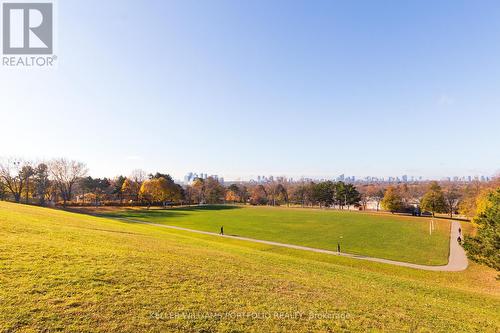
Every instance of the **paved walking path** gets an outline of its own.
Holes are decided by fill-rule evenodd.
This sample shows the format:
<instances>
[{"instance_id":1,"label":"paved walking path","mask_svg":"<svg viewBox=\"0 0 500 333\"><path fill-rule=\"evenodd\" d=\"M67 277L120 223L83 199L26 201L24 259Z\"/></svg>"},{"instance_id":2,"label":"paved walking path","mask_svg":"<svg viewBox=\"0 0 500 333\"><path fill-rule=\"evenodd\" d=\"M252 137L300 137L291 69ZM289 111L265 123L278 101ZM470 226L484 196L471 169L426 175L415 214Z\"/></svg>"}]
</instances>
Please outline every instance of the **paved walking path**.
<instances>
[{"instance_id":1,"label":"paved walking path","mask_svg":"<svg viewBox=\"0 0 500 333\"><path fill-rule=\"evenodd\" d=\"M244 237L228 235L221 235L217 233L202 231L167 225L148 222L126 218L116 218L114 219L159 227L191 232L201 234L252 242L257 243L288 248L332 255L339 255L345 257L389 264L417 269L432 271L446 271L450 272L457 271L461 271L466 269L468 265L468 261L464 250L458 242L457 240L459 233L460 223L456 221L452 221L451 225L450 240L450 248L448 264L443 266L436 266L422 265L385 259L369 257L361 255L342 253L339 254L335 251L308 247L262 240Z\"/></svg>"}]
</instances>

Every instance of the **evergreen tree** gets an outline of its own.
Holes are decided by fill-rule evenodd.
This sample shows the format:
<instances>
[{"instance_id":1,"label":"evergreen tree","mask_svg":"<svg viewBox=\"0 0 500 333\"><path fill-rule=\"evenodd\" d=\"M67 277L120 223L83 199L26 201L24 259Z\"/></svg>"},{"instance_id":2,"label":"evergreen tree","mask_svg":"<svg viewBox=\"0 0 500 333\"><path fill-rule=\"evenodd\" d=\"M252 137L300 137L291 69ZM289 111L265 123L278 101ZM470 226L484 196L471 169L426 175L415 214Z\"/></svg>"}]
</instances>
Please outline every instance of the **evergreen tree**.
<instances>
[{"instance_id":1,"label":"evergreen tree","mask_svg":"<svg viewBox=\"0 0 500 333\"><path fill-rule=\"evenodd\" d=\"M500 188L498 188L488 194L485 209L473 220L478 226L478 230L476 236L472 237L466 236L464 242L464 246L471 260L487 265L495 269L500 271Z\"/></svg>"}]
</instances>

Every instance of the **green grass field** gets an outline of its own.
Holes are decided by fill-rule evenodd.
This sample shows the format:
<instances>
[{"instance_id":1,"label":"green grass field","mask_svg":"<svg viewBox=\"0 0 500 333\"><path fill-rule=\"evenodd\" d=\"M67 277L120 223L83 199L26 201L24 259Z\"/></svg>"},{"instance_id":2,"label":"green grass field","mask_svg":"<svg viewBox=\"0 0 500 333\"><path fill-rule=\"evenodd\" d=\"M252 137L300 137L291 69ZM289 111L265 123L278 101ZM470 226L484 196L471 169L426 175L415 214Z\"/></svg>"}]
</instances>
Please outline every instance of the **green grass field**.
<instances>
[{"instance_id":1,"label":"green grass field","mask_svg":"<svg viewBox=\"0 0 500 333\"><path fill-rule=\"evenodd\" d=\"M240 241L47 209L0 202L0 332L175 332L284 332L322 331L326 332L357 331L444 332L498 332L500 328L500 290L495 271L473 264L464 272L431 272Z\"/></svg>"},{"instance_id":2,"label":"green grass field","mask_svg":"<svg viewBox=\"0 0 500 333\"><path fill-rule=\"evenodd\" d=\"M147 210L129 209L100 211L107 217L123 217L205 231L218 232L223 224L225 233L234 235L306 246L332 250L336 250L338 240L344 252L427 265L444 265L448 262L450 221L436 219L435 229L430 236L429 229L429 219L383 214L371 214L356 212L292 208L227 206L202 206L163 210L155 209Z\"/></svg>"}]
</instances>

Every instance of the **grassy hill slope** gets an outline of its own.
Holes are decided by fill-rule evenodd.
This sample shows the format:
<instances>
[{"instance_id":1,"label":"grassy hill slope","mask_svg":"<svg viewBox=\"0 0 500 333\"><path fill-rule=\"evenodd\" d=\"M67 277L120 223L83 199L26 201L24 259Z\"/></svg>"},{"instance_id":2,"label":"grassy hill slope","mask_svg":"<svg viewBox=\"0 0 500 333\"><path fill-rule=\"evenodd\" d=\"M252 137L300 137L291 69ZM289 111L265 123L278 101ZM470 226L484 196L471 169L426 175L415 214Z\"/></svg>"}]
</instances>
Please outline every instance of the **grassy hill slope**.
<instances>
[{"instance_id":1,"label":"grassy hill slope","mask_svg":"<svg viewBox=\"0 0 500 333\"><path fill-rule=\"evenodd\" d=\"M457 273L429 272L281 248L122 222L59 211L0 202L0 331L74 331L130 332L181 331L185 332L246 331L347 331L376 330L436 332L499 331L500 290L495 271L472 264L466 271Z\"/></svg>"}]
</instances>

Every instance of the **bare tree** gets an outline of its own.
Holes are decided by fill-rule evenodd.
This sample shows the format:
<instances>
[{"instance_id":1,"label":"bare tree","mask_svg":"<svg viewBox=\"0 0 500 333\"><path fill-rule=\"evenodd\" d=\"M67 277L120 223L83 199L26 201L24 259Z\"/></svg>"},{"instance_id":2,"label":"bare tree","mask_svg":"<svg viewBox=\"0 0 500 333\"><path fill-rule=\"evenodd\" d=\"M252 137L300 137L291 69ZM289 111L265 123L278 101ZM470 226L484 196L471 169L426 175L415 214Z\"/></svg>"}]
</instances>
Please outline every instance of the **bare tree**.
<instances>
[{"instance_id":1,"label":"bare tree","mask_svg":"<svg viewBox=\"0 0 500 333\"><path fill-rule=\"evenodd\" d=\"M422 184L413 184L408 187L408 192L409 196L410 204L414 204L418 207L420 207L421 203L421 201L426 191L426 185Z\"/></svg>"},{"instance_id":2,"label":"bare tree","mask_svg":"<svg viewBox=\"0 0 500 333\"><path fill-rule=\"evenodd\" d=\"M140 169L136 169L131 172L131 174L126 178L130 179L140 185L147 179L147 174L144 170Z\"/></svg>"},{"instance_id":3,"label":"bare tree","mask_svg":"<svg viewBox=\"0 0 500 333\"><path fill-rule=\"evenodd\" d=\"M456 185L452 185L450 186L444 190L444 196L446 203L447 208L450 215L450 218L453 218L453 214L458 208L461 196L462 196L457 186Z\"/></svg>"},{"instance_id":4,"label":"bare tree","mask_svg":"<svg viewBox=\"0 0 500 333\"><path fill-rule=\"evenodd\" d=\"M372 200L376 202L376 210L379 211L381 201L382 201L384 197L385 191L384 187L380 185L369 185L369 186L366 190L366 194L370 201L371 200Z\"/></svg>"},{"instance_id":5,"label":"bare tree","mask_svg":"<svg viewBox=\"0 0 500 333\"><path fill-rule=\"evenodd\" d=\"M364 185L362 186L358 186L356 187L361 196L361 205L363 210L366 210L367 208L368 203L370 199L370 185Z\"/></svg>"},{"instance_id":6,"label":"bare tree","mask_svg":"<svg viewBox=\"0 0 500 333\"><path fill-rule=\"evenodd\" d=\"M12 194L16 203L19 203L22 195L25 184L26 179L22 172L29 164L23 160L19 159L9 159L4 162L0 164L0 180L5 188Z\"/></svg>"},{"instance_id":7,"label":"bare tree","mask_svg":"<svg viewBox=\"0 0 500 333\"><path fill-rule=\"evenodd\" d=\"M273 182L269 182L271 183L266 184L266 191L268 195L270 200L269 203L273 206L277 205L276 204L276 198L278 191L278 183Z\"/></svg>"},{"instance_id":8,"label":"bare tree","mask_svg":"<svg viewBox=\"0 0 500 333\"><path fill-rule=\"evenodd\" d=\"M72 195L73 187L78 179L85 176L87 173L87 169L84 163L72 160L70 161L62 158L50 161L50 173L53 179L54 180L63 200L65 206L71 199Z\"/></svg>"}]
</instances>

